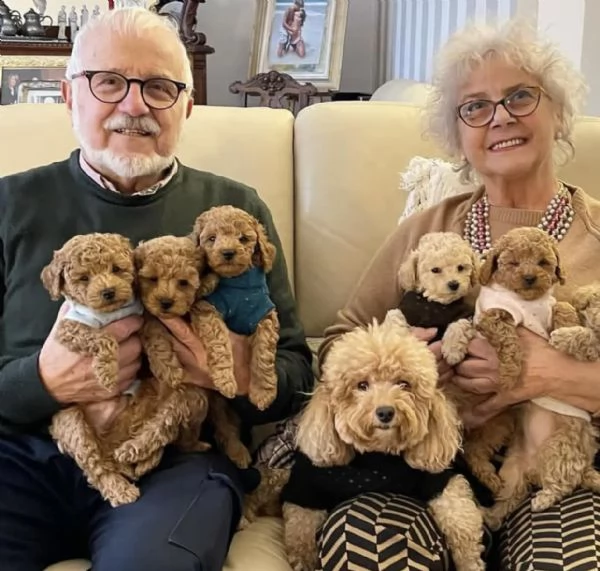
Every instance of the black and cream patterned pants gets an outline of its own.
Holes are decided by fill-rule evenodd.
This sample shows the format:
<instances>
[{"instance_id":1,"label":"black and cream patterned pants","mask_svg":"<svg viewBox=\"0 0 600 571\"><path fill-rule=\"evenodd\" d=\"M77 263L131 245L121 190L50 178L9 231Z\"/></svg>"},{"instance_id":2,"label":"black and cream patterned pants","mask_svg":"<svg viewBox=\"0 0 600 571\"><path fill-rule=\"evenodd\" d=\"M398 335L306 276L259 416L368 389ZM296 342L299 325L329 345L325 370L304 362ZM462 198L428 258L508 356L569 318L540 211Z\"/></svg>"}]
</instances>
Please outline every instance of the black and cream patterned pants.
<instances>
[{"instance_id":1,"label":"black and cream patterned pants","mask_svg":"<svg viewBox=\"0 0 600 571\"><path fill-rule=\"evenodd\" d=\"M320 571L398 571L418 569L436 571L451 571L453 567L448 549L435 523L424 505L403 496L371 493L341 504L331 514L320 532ZM489 533L484 539L487 546L488 568L506 571L586 571L600 569L600 496L586 490L579 490L572 496L542 513L531 513L529 501L525 501L507 520L498 534L494 536L495 549L489 549L491 542Z\"/></svg>"}]
</instances>

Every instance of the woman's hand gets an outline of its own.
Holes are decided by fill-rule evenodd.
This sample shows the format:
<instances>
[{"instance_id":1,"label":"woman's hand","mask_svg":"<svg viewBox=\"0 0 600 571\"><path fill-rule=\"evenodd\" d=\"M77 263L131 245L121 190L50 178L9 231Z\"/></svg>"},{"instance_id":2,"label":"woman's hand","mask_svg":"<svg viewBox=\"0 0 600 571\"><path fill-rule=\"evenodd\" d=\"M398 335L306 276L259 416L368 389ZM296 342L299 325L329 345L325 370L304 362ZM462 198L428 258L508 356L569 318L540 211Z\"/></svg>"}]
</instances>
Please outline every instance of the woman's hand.
<instances>
[{"instance_id":1,"label":"woman's hand","mask_svg":"<svg viewBox=\"0 0 600 571\"><path fill-rule=\"evenodd\" d=\"M523 350L524 362L520 381L512 390L498 391L498 359L494 350L485 339L477 337L470 343L467 358L456 367L457 375L452 380L462 389L473 394L489 396L470 411L464 411L463 421L467 427L479 426L509 407L516 404L551 394L558 378L569 378L569 358L552 348L545 339L523 328L519 328L518 332Z\"/></svg>"},{"instance_id":2,"label":"woman's hand","mask_svg":"<svg viewBox=\"0 0 600 571\"><path fill-rule=\"evenodd\" d=\"M441 352L441 340L428 345L429 349L433 352L437 362L439 379L439 383L442 384L450 381L454 374L454 370L444 359ZM437 330L436 328L429 328L411 327L412 333L420 340L428 343L436 336Z\"/></svg>"},{"instance_id":3,"label":"woman's hand","mask_svg":"<svg viewBox=\"0 0 600 571\"><path fill-rule=\"evenodd\" d=\"M210 377L206 363L206 351L203 343L193 332L189 325L180 317L160 320L170 332L172 336L173 346L176 353L186 372L186 382L208 389L214 390L214 385ZM238 387L237 395L247 395L250 377L250 343L247 337L230 332L230 337L234 360L234 372Z\"/></svg>"}]
</instances>

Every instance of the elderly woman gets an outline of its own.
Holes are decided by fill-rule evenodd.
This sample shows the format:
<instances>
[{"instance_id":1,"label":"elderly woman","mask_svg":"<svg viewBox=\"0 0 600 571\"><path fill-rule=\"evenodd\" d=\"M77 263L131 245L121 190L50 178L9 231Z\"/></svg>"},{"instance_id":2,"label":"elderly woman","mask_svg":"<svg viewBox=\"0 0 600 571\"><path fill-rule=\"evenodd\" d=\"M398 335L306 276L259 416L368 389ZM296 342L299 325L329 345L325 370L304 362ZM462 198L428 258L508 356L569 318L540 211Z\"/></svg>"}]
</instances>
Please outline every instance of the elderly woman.
<instances>
[{"instance_id":1,"label":"elderly woman","mask_svg":"<svg viewBox=\"0 0 600 571\"><path fill-rule=\"evenodd\" d=\"M389 309L398 307L403 293L395 280L399 266L423 234L433 231L453 231L465 236L478 253L487 249L493 241L514 227L539 226L559 240L559 250L569 279L568 285L555 290L557 299L569 298L569 289L600 278L600 205L582 190L558 179L555 164L571 154L573 121L585 93L584 81L561 53L521 25L514 22L499 30L470 28L454 36L441 53L430 105L430 130L450 153L461 159L463 175L476 174L482 185L477 192L452 197L405 220L380 249L334 325L328 328L319 356L322 364L333 341L347 331L383 317ZM368 494L337 508L322 530L321 566L326 571L336 568L343 561L353 561L359 568L377 569L396 558L390 569L447 569L450 560L444 542L424 507L405 497L390 497ZM579 362L552 349L541 337L523 331L520 338L528 358L519 388L501 393L497 386L497 358L485 340L472 340L467 359L453 370L441 360L439 342L429 345L438 357L440 376L472 392L490 397L464 416L466 426L479 425L513 404L542 396L551 396L598 415L600 411L600 364ZM506 521L496 544L503 569L600 569L600 555L596 539L600 533L600 497L588 491L579 491L544 513L532 513L526 501ZM557 217L560 223L547 228L543 216Z\"/></svg>"}]
</instances>

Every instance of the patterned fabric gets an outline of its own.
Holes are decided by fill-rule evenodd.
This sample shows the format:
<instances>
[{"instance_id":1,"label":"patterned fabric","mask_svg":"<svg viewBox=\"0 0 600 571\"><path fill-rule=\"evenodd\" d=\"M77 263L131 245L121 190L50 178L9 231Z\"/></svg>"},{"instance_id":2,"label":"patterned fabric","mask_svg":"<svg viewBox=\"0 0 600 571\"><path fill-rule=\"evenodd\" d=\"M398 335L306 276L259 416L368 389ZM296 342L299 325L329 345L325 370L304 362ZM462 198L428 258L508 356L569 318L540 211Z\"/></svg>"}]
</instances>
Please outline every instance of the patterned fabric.
<instances>
[{"instance_id":1,"label":"patterned fabric","mask_svg":"<svg viewBox=\"0 0 600 571\"><path fill-rule=\"evenodd\" d=\"M600 496L588 490L579 490L559 504L540 513L533 513L530 509L530 500L526 501L508 517L500 535L500 553L502 561L501 569L507 571L583 571L600 569Z\"/></svg>"},{"instance_id":2,"label":"patterned fabric","mask_svg":"<svg viewBox=\"0 0 600 571\"><path fill-rule=\"evenodd\" d=\"M317 571L351 570L372 571L418 569L438 571L451 570L451 561L448 550L437 526L423 504L405 496L371 493L343 503L332 512L322 529L319 540L320 546L320 564Z\"/></svg>"},{"instance_id":3,"label":"patterned fabric","mask_svg":"<svg viewBox=\"0 0 600 571\"><path fill-rule=\"evenodd\" d=\"M277 424L274 434L266 439L256 451L255 462L255 466L263 466L271 468L290 468L293 463L295 451L295 437L297 429L297 417L291 417L285 421Z\"/></svg>"}]
</instances>

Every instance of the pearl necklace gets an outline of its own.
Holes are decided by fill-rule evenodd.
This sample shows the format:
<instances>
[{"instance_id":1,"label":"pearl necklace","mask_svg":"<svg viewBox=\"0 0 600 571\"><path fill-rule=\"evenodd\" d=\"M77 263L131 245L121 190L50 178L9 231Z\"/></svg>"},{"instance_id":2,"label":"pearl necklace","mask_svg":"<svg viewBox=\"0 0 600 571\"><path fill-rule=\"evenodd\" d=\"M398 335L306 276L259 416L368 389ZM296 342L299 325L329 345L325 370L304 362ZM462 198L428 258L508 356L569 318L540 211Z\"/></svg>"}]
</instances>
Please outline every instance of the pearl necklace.
<instances>
[{"instance_id":1,"label":"pearl necklace","mask_svg":"<svg viewBox=\"0 0 600 571\"><path fill-rule=\"evenodd\" d=\"M564 184L560 182L560 188L549 204L537 227L547 232L550 236L559 241L563 239L572 223L574 215L574 211L571 204L571 194ZM484 254L491 249L491 233L489 223L489 204L488 199L486 195L473 204L466 218L464 230L464 237L470 244L473 249L480 254Z\"/></svg>"}]
</instances>

